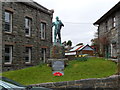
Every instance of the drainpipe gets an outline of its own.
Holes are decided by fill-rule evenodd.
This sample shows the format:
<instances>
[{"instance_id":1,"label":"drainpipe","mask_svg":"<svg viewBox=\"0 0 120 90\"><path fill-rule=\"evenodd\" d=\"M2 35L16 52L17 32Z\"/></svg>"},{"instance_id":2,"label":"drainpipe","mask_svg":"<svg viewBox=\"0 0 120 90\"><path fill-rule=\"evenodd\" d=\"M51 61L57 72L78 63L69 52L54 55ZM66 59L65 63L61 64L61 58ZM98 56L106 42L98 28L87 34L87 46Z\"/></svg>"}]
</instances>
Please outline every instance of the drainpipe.
<instances>
[{"instance_id":1,"label":"drainpipe","mask_svg":"<svg viewBox=\"0 0 120 90\"><path fill-rule=\"evenodd\" d=\"M111 58L113 54L113 52L112 54L113 50L113 45L111 43Z\"/></svg>"}]
</instances>

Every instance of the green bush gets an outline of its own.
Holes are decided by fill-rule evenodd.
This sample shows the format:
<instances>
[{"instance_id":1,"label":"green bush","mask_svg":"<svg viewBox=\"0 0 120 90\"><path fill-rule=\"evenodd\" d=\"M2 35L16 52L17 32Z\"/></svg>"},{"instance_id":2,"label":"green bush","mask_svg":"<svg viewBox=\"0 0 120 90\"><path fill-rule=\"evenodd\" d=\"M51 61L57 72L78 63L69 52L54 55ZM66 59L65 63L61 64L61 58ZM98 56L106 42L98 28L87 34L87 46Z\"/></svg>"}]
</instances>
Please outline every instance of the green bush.
<instances>
[{"instance_id":1,"label":"green bush","mask_svg":"<svg viewBox=\"0 0 120 90\"><path fill-rule=\"evenodd\" d=\"M37 66L41 67L46 64L43 62L42 62Z\"/></svg>"},{"instance_id":2,"label":"green bush","mask_svg":"<svg viewBox=\"0 0 120 90\"><path fill-rule=\"evenodd\" d=\"M87 61L88 59L88 57L76 57L75 60L82 61Z\"/></svg>"}]
</instances>

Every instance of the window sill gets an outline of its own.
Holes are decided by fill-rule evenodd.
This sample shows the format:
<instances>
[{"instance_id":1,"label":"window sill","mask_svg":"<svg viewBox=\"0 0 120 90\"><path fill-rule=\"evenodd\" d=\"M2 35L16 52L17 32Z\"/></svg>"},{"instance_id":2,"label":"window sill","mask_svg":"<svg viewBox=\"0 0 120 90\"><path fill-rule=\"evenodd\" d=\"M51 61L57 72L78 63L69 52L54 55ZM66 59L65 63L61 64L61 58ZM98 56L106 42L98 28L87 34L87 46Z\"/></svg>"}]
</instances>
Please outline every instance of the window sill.
<instances>
[{"instance_id":1,"label":"window sill","mask_svg":"<svg viewBox=\"0 0 120 90\"><path fill-rule=\"evenodd\" d=\"M34 66L30 63L32 62L25 62L25 65L28 66Z\"/></svg>"},{"instance_id":2,"label":"window sill","mask_svg":"<svg viewBox=\"0 0 120 90\"><path fill-rule=\"evenodd\" d=\"M116 27L112 27L111 30L116 29Z\"/></svg>"},{"instance_id":3,"label":"window sill","mask_svg":"<svg viewBox=\"0 0 120 90\"><path fill-rule=\"evenodd\" d=\"M8 65L8 67L13 65L11 64L13 63L4 63L4 67L5 65L7 67Z\"/></svg>"},{"instance_id":4,"label":"window sill","mask_svg":"<svg viewBox=\"0 0 120 90\"><path fill-rule=\"evenodd\" d=\"M11 32L5 32L7 31L3 32L6 34L16 36Z\"/></svg>"},{"instance_id":5,"label":"window sill","mask_svg":"<svg viewBox=\"0 0 120 90\"><path fill-rule=\"evenodd\" d=\"M42 41L46 41L46 39L41 39Z\"/></svg>"},{"instance_id":6,"label":"window sill","mask_svg":"<svg viewBox=\"0 0 120 90\"><path fill-rule=\"evenodd\" d=\"M25 35L26 38L31 38L33 37L29 36Z\"/></svg>"}]
</instances>

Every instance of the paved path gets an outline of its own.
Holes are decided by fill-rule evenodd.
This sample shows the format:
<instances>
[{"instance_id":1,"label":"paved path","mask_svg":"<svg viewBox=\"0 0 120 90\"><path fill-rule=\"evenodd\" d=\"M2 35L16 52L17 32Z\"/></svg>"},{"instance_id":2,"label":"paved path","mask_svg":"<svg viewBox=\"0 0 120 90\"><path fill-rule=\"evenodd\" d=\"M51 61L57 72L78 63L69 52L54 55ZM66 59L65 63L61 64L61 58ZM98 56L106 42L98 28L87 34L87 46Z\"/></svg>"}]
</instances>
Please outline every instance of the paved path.
<instances>
[{"instance_id":1,"label":"paved path","mask_svg":"<svg viewBox=\"0 0 120 90\"><path fill-rule=\"evenodd\" d=\"M115 62L118 62L118 59L114 59L111 58L107 59Z\"/></svg>"}]
</instances>

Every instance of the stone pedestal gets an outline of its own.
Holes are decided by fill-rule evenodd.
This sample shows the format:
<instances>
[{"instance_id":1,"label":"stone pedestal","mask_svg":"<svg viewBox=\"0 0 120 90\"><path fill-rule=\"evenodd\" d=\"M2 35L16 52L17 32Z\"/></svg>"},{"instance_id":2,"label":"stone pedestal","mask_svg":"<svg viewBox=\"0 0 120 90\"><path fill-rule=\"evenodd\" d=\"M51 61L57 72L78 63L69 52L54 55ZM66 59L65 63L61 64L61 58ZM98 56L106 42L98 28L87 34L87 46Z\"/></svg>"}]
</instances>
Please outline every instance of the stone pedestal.
<instances>
[{"instance_id":1,"label":"stone pedestal","mask_svg":"<svg viewBox=\"0 0 120 90\"><path fill-rule=\"evenodd\" d=\"M51 47L50 52L50 58L53 58L56 59L54 58L58 59L65 58L65 51L63 46L59 46L55 45Z\"/></svg>"},{"instance_id":2,"label":"stone pedestal","mask_svg":"<svg viewBox=\"0 0 120 90\"><path fill-rule=\"evenodd\" d=\"M50 59L48 59L48 63L52 68L53 74L57 73L58 72L62 73L63 76L64 74L64 68L67 64L67 60L69 59L65 58L65 51L64 46L61 46L58 42L57 44L52 46L50 50Z\"/></svg>"},{"instance_id":3,"label":"stone pedestal","mask_svg":"<svg viewBox=\"0 0 120 90\"><path fill-rule=\"evenodd\" d=\"M61 74L64 75L64 69L68 63L67 61L69 60L67 58L61 59L53 58L55 59L48 59L48 62L52 69L52 74L53 74L57 72L63 73Z\"/></svg>"}]
</instances>

